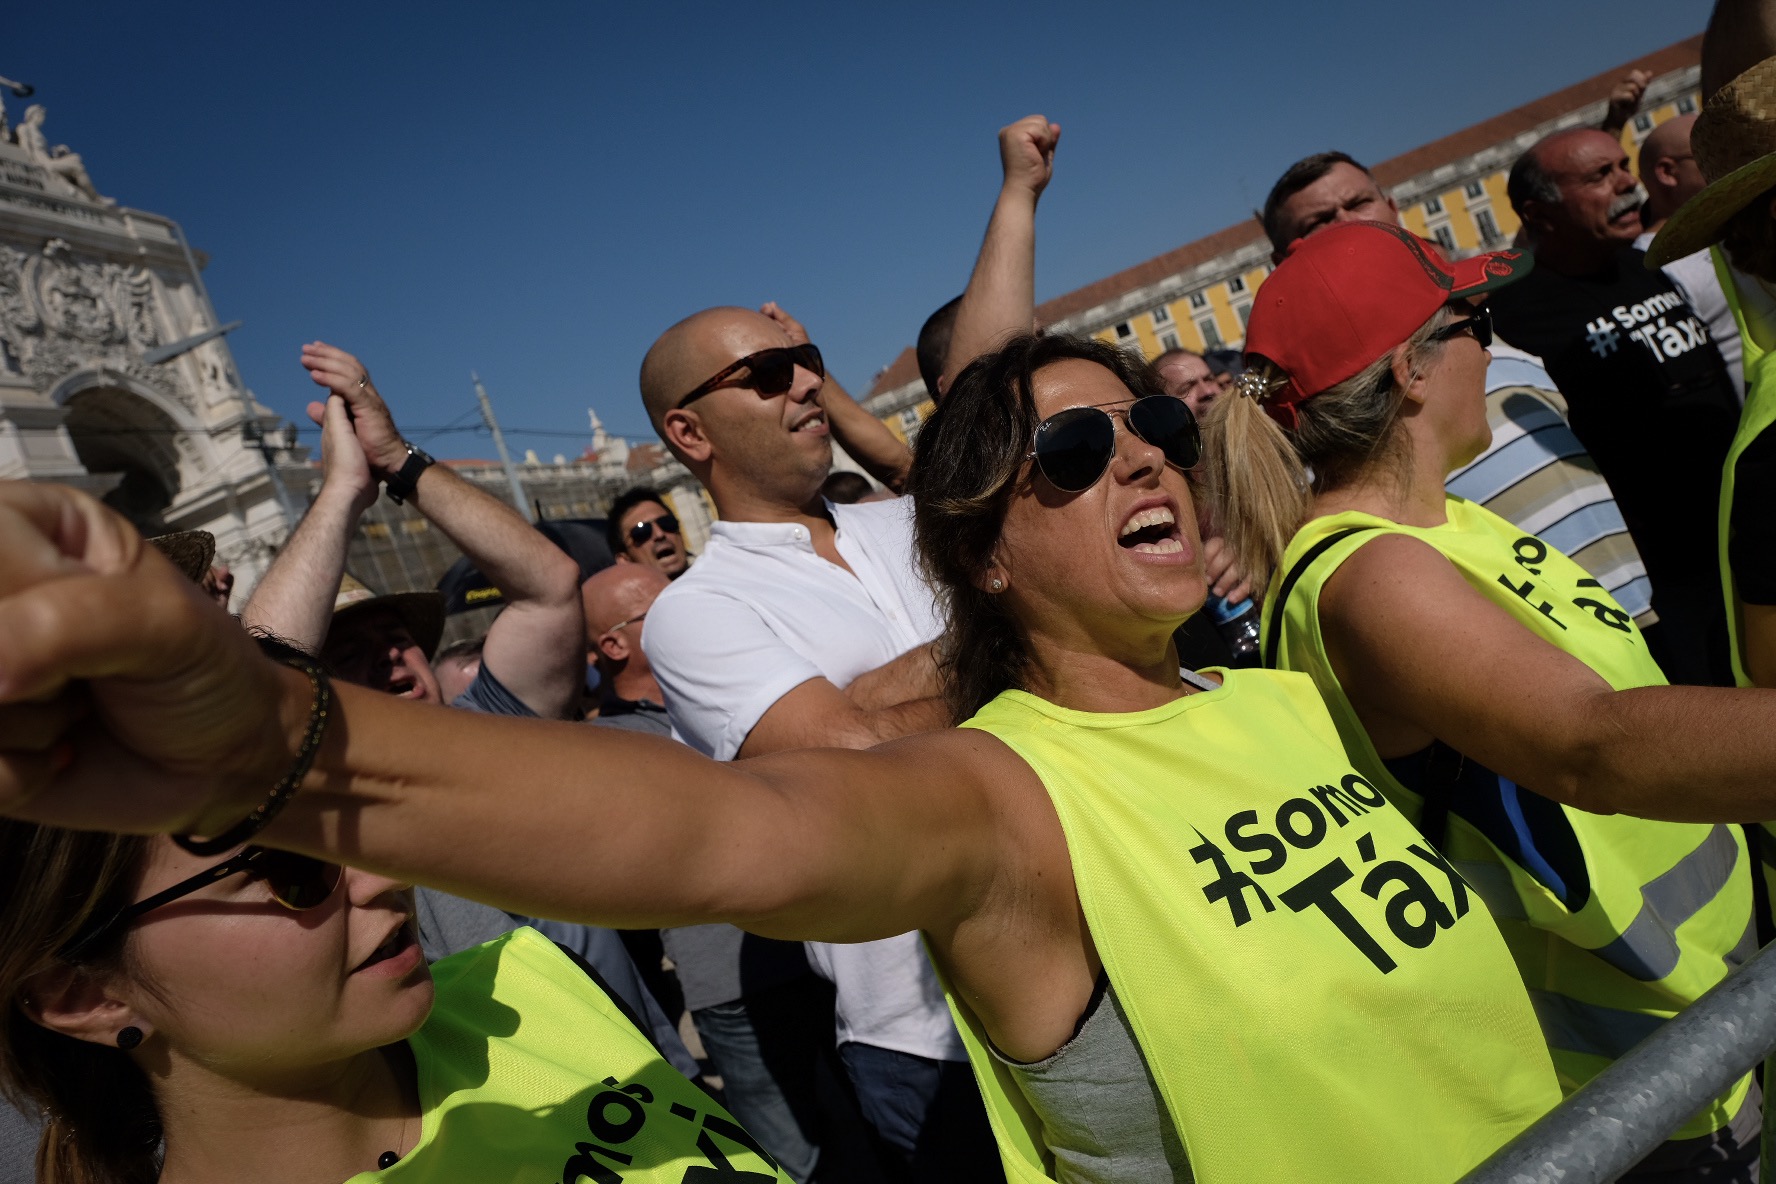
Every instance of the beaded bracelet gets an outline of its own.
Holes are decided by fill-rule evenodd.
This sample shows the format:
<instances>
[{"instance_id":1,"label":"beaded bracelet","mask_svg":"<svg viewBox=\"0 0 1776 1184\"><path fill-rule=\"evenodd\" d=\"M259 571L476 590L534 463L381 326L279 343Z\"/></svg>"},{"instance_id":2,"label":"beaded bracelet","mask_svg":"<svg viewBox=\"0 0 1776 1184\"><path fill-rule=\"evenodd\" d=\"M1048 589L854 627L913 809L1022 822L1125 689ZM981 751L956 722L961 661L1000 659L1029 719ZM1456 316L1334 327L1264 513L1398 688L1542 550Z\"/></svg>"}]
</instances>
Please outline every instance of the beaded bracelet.
<instances>
[{"instance_id":1,"label":"beaded bracelet","mask_svg":"<svg viewBox=\"0 0 1776 1184\"><path fill-rule=\"evenodd\" d=\"M302 741L288 772L272 789L264 801L240 822L218 837L204 839L189 835L176 834L171 837L181 848L195 855L209 856L238 847L256 835L275 818L294 795L313 764L331 713L332 691L328 675L320 666L305 658L290 657L282 660L284 664L300 670L309 678L313 688L313 701Z\"/></svg>"}]
</instances>

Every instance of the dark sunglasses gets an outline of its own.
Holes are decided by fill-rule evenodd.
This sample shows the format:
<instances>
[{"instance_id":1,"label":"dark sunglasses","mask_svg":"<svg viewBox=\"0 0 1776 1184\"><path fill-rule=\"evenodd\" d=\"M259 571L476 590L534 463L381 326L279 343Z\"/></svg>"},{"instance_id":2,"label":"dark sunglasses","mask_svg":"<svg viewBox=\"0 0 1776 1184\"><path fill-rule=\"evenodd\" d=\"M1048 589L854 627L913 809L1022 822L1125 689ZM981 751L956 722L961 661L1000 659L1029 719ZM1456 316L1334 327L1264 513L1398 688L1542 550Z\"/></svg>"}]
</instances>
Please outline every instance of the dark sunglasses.
<instances>
[{"instance_id":1,"label":"dark sunglasses","mask_svg":"<svg viewBox=\"0 0 1776 1184\"><path fill-rule=\"evenodd\" d=\"M1115 453L1115 426L1111 415L1098 406L1067 408L1039 423L1029 456L1047 481L1061 492L1076 493L1088 489L1102 477ZM1129 429L1145 442L1162 450L1167 462L1185 471L1195 466L1200 458L1200 435L1194 415L1182 400L1167 394L1136 399L1124 413Z\"/></svg>"},{"instance_id":2,"label":"dark sunglasses","mask_svg":"<svg viewBox=\"0 0 1776 1184\"><path fill-rule=\"evenodd\" d=\"M638 546L648 541L653 535L654 527L658 526L663 534L677 534L680 530L680 523L674 515L667 513L652 519L641 520L634 523L627 530L628 543L633 546Z\"/></svg>"},{"instance_id":3,"label":"dark sunglasses","mask_svg":"<svg viewBox=\"0 0 1776 1184\"><path fill-rule=\"evenodd\" d=\"M1435 331L1430 338L1435 341L1446 341L1465 333L1470 333L1482 348L1490 348L1494 338L1492 315L1489 308L1482 306L1473 310L1471 315L1455 321Z\"/></svg>"},{"instance_id":4,"label":"dark sunglasses","mask_svg":"<svg viewBox=\"0 0 1776 1184\"><path fill-rule=\"evenodd\" d=\"M723 369L679 400L675 406L680 409L727 383L728 379L741 370L749 371L747 377L730 385L747 387L766 397L779 395L788 391L793 383L794 369L799 366L824 379L825 369L819 349L810 343L793 346L768 349L741 358Z\"/></svg>"},{"instance_id":5,"label":"dark sunglasses","mask_svg":"<svg viewBox=\"0 0 1776 1184\"><path fill-rule=\"evenodd\" d=\"M266 884L277 903L292 911L305 911L321 905L332 895L342 878L342 867L299 854L250 846L234 856L141 901L125 906L103 921L87 927L61 949L60 956L71 961L100 947L102 943L142 916L241 871Z\"/></svg>"}]
</instances>

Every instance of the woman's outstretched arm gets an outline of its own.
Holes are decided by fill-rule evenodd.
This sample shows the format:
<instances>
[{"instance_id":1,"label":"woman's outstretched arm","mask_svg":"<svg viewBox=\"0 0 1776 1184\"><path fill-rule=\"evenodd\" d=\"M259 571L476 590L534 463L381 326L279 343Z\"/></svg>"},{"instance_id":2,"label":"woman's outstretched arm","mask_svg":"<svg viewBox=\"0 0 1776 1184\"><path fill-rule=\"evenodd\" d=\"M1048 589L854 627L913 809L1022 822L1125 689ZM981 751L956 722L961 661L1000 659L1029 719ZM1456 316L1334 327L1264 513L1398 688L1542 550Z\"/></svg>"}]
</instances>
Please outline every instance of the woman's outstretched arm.
<instances>
[{"instance_id":1,"label":"woman's outstretched arm","mask_svg":"<svg viewBox=\"0 0 1776 1184\"><path fill-rule=\"evenodd\" d=\"M532 913L634 927L723 920L782 937L857 941L922 928L944 929L975 906L999 863L989 771L1009 758L998 742L972 732L926 735L867 752L814 750L724 765L665 740L565 723L495 719L401 700L341 685L316 763L286 811L257 841L325 856ZM0 481L0 813L54 825L145 832L221 833L255 806L289 766L310 710L311 688L305 675L264 659L243 631L108 509L73 489Z\"/></svg>"}]
</instances>

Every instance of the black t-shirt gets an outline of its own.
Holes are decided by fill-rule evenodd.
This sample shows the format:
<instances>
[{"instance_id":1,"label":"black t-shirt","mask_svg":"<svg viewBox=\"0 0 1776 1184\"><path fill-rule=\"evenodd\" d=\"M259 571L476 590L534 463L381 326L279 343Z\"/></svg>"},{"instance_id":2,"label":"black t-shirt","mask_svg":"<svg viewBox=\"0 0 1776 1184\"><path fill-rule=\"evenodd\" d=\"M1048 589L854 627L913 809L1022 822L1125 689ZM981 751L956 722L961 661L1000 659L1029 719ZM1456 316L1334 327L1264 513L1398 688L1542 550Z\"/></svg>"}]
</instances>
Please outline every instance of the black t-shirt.
<instances>
[{"instance_id":1,"label":"black t-shirt","mask_svg":"<svg viewBox=\"0 0 1776 1184\"><path fill-rule=\"evenodd\" d=\"M1729 535L1728 556L1741 602L1763 606L1776 605L1776 424L1765 428L1741 453L1736 462Z\"/></svg>"},{"instance_id":2,"label":"black t-shirt","mask_svg":"<svg viewBox=\"0 0 1776 1184\"><path fill-rule=\"evenodd\" d=\"M1571 427L1611 486L1657 591L1662 577L1689 583L1718 578L1715 535L1720 477L1739 416L1739 403L1723 362L1702 321L1662 271L1645 268L1643 252L1626 246L1600 274L1572 278L1539 265L1525 279L1495 291L1490 302L1499 335L1510 344L1539 356L1569 404Z\"/></svg>"}]
</instances>

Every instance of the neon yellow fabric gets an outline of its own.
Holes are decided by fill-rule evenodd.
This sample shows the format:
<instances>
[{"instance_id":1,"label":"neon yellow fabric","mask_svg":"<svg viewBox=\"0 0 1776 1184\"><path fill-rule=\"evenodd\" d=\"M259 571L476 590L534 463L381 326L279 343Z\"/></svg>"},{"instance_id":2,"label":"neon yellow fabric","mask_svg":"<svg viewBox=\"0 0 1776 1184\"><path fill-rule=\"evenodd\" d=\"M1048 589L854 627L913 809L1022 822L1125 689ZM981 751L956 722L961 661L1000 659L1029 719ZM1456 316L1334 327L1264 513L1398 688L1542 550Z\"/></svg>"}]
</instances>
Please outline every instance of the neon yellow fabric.
<instances>
[{"instance_id":1,"label":"neon yellow fabric","mask_svg":"<svg viewBox=\"0 0 1776 1184\"><path fill-rule=\"evenodd\" d=\"M1742 603L1730 561L1731 515L1738 459L1749 445L1776 421L1776 369L1769 364L1773 353L1763 348L1747 324L1734 275L1718 244L1710 249L1717 276L1738 328L1742 342L1746 400L1723 470L1717 527L1721 584L1725 594L1731 663L1736 685L1746 687L1755 685L1746 672L1742 644ZM1776 901L1776 868L1771 861L1776 852L1776 823L1762 822L1759 837L1762 890L1768 900Z\"/></svg>"},{"instance_id":2,"label":"neon yellow fabric","mask_svg":"<svg viewBox=\"0 0 1776 1184\"><path fill-rule=\"evenodd\" d=\"M1590 893L1577 912L1458 815L1451 813L1439 845L1489 905L1510 947L1544 1027L1564 1089L1572 1091L1720 980L1754 948L1750 861L1738 827L1651 821L1619 815L1598 815L1560 805L1581 849ZM1326 655L1317 608L1321 588L1348 556L1383 532L1419 538L1450 559L1470 585L1544 640L1583 661L1617 690L1666 683L1637 628L1597 581L1561 552L1471 502L1449 496L1446 524L1432 528L1410 527L1351 511L1312 520L1293 538L1278 571L1292 574L1308 550L1350 528L1365 528L1336 541L1305 569L1280 609L1274 600L1287 576L1277 578L1263 613L1284 612L1280 652L1265 655L1273 665L1313 676L1355 765L1412 819L1420 818L1422 801L1389 773L1356 715ZM1748 1077L1673 1137L1697 1137L1727 1124L1747 1096Z\"/></svg>"},{"instance_id":3,"label":"neon yellow fabric","mask_svg":"<svg viewBox=\"0 0 1776 1184\"><path fill-rule=\"evenodd\" d=\"M1042 779L1063 826L1084 916L1200 1184L1259 1181L1446 1182L1457 1178L1557 1102L1558 1091L1543 1042L1501 939L1485 911L1404 818L1352 768L1311 682L1298 676L1255 670L1223 673L1224 686L1136 714L1072 712L1022 692L1006 691L968 722L1008 744ZM1040 1127L964 1000L950 995L1011 1181L1028 1184L1053 1178Z\"/></svg>"},{"instance_id":4,"label":"neon yellow fabric","mask_svg":"<svg viewBox=\"0 0 1776 1184\"><path fill-rule=\"evenodd\" d=\"M1776 422L1776 372L1768 364L1772 354L1761 347L1748 329L1733 275L1717 245L1710 250L1718 278L1742 338L1746 398L1738 428L1729 450L1722 477L1717 530L1721 583L1725 592L1731 656L1734 676L1738 686L1754 686L1745 671L1741 641L1741 604L1729 556L1732 499L1738 459L1748 446L1767 428Z\"/></svg>"},{"instance_id":5,"label":"neon yellow fabric","mask_svg":"<svg viewBox=\"0 0 1776 1184\"><path fill-rule=\"evenodd\" d=\"M789 1182L724 1109L670 1066L581 968L535 930L523 928L434 964L437 1002L425 1025L409 1041L417 1064L423 1117L420 1140L404 1159L388 1169L356 1175L346 1184L660 1184L768 1184Z\"/></svg>"}]
</instances>

